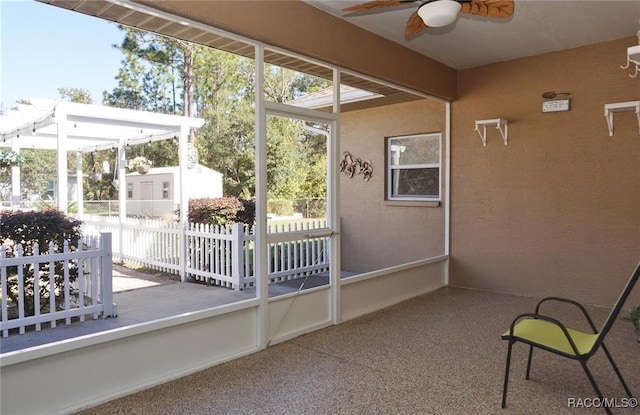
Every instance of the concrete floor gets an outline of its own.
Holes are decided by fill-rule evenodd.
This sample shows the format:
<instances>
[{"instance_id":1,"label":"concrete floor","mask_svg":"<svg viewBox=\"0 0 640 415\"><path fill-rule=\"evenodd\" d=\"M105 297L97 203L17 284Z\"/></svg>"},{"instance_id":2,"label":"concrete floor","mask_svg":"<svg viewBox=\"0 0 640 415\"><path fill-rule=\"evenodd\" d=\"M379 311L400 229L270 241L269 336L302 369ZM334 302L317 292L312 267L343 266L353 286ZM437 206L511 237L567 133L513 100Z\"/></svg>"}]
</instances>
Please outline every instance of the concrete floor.
<instances>
[{"instance_id":1,"label":"concrete floor","mask_svg":"<svg viewBox=\"0 0 640 415\"><path fill-rule=\"evenodd\" d=\"M6 338L0 338L0 354L107 330L191 312L253 298L256 296L255 288L240 291L194 283L181 283L168 277L139 272L114 264L113 275L114 299L118 309L118 317L94 320L89 319L84 322L74 322L69 325L59 324L55 329L45 328L40 332L30 331L22 335L13 334ZM269 285L269 297L297 291L304 282L303 290L319 285L328 284L328 276L320 274L307 278L287 281Z\"/></svg>"},{"instance_id":2,"label":"concrete floor","mask_svg":"<svg viewBox=\"0 0 640 415\"><path fill-rule=\"evenodd\" d=\"M500 409L500 404L507 344L499 338L517 314L533 311L536 303L533 299L465 289L444 288L361 318L305 335L242 358L88 409L81 415L142 414L492 414L558 414L605 413L602 409L577 409L570 407L571 399L595 398L595 394L578 363L543 351L535 351L530 381L524 380L527 348L521 344L514 347L508 403L506 409ZM640 394L640 347L630 323L619 320L605 340L635 397ZM623 406L624 391L601 351L590 360L589 365L605 396L618 399L615 404ZM546 314L558 316L571 326L582 328L576 315L566 308L550 307ZM588 308L598 324L606 318L608 309ZM612 409L617 414L637 413L637 409L619 408Z\"/></svg>"}]
</instances>

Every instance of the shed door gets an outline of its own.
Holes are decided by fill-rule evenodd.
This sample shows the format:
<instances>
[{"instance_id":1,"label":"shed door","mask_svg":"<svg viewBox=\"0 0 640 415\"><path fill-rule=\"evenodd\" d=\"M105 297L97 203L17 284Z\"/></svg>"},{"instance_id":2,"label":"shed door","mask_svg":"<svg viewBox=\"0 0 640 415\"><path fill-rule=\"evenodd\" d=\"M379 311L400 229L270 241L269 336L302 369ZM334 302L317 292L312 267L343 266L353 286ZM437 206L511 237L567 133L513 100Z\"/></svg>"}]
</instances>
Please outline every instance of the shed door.
<instances>
[{"instance_id":1,"label":"shed door","mask_svg":"<svg viewBox=\"0 0 640 415\"><path fill-rule=\"evenodd\" d=\"M141 186L140 201L141 205L140 214L147 216L153 216L153 181L147 181L141 182Z\"/></svg>"}]
</instances>

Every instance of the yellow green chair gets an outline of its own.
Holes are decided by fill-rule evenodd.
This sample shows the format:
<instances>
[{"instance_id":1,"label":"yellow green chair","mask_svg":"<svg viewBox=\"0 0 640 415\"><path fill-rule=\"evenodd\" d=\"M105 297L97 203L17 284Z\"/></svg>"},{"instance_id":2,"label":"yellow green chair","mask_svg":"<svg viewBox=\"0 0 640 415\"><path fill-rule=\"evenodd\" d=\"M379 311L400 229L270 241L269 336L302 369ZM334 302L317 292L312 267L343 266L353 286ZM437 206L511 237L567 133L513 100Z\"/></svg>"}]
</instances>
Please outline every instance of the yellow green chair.
<instances>
[{"instance_id":1,"label":"yellow green chair","mask_svg":"<svg viewBox=\"0 0 640 415\"><path fill-rule=\"evenodd\" d=\"M587 361L601 348L605 353L627 394L632 399L632 394L610 353L604 343L604 338L612 327L629 295L640 277L640 264L638 264L600 331L597 330L591 318L585 308L579 303L570 299L555 297L548 297L541 300L537 305L534 313L525 313L518 316L513 320L509 330L502 335L502 339L508 341L508 349L502 399L502 408L506 407L507 392L512 348L517 341L530 345L526 372L525 379L529 379L534 347L538 348L578 361L584 370L600 401L604 403L604 397L593 376L587 366ZM556 319L539 313L541 305L547 302L561 302L576 306L582 312L593 332L588 333L566 327L563 323ZM608 414L612 414L610 408L603 405Z\"/></svg>"}]
</instances>

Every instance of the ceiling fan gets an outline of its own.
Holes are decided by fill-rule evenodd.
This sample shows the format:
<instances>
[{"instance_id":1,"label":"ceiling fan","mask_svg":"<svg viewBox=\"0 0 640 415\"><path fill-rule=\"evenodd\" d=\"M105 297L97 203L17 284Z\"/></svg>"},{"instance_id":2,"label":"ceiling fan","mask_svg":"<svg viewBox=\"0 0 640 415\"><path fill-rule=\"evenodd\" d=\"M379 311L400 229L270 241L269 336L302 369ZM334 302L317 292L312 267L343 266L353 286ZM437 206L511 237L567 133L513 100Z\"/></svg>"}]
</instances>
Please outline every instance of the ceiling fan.
<instances>
[{"instance_id":1,"label":"ceiling fan","mask_svg":"<svg viewBox=\"0 0 640 415\"><path fill-rule=\"evenodd\" d=\"M428 0L424 1L416 0L375 0L344 8L344 12L386 11L379 10L414 2L419 4L417 9L412 14L406 24L405 33L406 38L410 38L421 32L428 27L439 27L446 26L454 22L458 14L461 13L491 17L504 18L512 16L514 9L514 0Z\"/></svg>"}]
</instances>

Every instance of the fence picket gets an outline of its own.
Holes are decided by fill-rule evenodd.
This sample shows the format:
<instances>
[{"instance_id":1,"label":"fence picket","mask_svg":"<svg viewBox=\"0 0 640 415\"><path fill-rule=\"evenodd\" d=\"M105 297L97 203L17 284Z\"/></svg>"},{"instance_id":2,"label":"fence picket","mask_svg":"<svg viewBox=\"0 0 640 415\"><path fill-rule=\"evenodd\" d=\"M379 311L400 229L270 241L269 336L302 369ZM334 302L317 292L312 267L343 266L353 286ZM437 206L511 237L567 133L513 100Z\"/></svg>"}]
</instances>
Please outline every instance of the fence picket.
<instances>
[{"instance_id":1,"label":"fence picket","mask_svg":"<svg viewBox=\"0 0 640 415\"><path fill-rule=\"evenodd\" d=\"M92 305L96 305L98 301L99 296L99 292L101 289L99 282L98 263L99 258L95 256L90 258L91 274L91 289ZM90 239L90 243L93 250L97 249L96 244L97 240L96 236ZM98 314L94 312L93 318L94 320L98 318Z\"/></svg>"},{"instance_id":2,"label":"fence picket","mask_svg":"<svg viewBox=\"0 0 640 415\"><path fill-rule=\"evenodd\" d=\"M64 259L62 261L64 284L64 311L68 311L71 308L70 303L70 286L69 265L68 260ZM69 253L69 245L67 241L64 241L63 246L63 253ZM65 317L65 324L68 325L72 323L70 317Z\"/></svg>"},{"instance_id":3,"label":"fence picket","mask_svg":"<svg viewBox=\"0 0 640 415\"><path fill-rule=\"evenodd\" d=\"M34 312L37 317L40 313L40 267L38 262L35 261L33 271L34 269L34 282L33 289L34 293L33 297L34 305ZM33 254L36 259L39 254L39 248L38 243L34 243L33 250ZM41 324L37 323L35 326L36 331L41 331Z\"/></svg>"},{"instance_id":4,"label":"fence picket","mask_svg":"<svg viewBox=\"0 0 640 415\"><path fill-rule=\"evenodd\" d=\"M6 322L9 320L8 315L8 295L5 293L8 293L7 288L7 267L0 267L0 289L2 290L3 296L2 294L0 309L1 319L0 323L4 326L6 326ZM0 263L4 263L6 256L6 246L0 246ZM8 331L9 330L6 329L2 330L2 337L8 337Z\"/></svg>"},{"instance_id":5,"label":"fence picket","mask_svg":"<svg viewBox=\"0 0 640 415\"><path fill-rule=\"evenodd\" d=\"M85 289L84 266L84 261L80 260L77 263L78 270L77 275L77 280L76 280L78 287L78 303L84 306L85 302L84 293L85 295ZM82 241L78 239L77 245L80 250L82 247ZM85 316L83 313L80 317L80 322L85 322Z\"/></svg>"},{"instance_id":6,"label":"fence picket","mask_svg":"<svg viewBox=\"0 0 640 415\"><path fill-rule=\"evenodd\" d=\"M19 264L17 269L18 277L18 319L24 319L25 315L24 305L25 305L24 279L24 264ZM16 257L21 258L23 255L23 248L21 244L17 244ZM25 334L25 328L20 326L20 334Z\"/></svg>"},{"instance_id":7,"label":"fence picket","mask_svg":"<svg viewBox=\"0 0 640 415\"><path fill-rule=\"evenodd\" d=\"M50 304L50 313L56 312L56 305L55 282L54 273L49 272L49 286L50 292L49 296ZM54 270L55 268L54 256L55 252L55 246L53 242L54 241L50 241L48 247L48 254L50 254L52 258L49 263L49 270ZM54 320L50 322L50 327L55 328L58 321Z\"/></svg>"},{"instance_id":8,"label":"fence picket","mask_svg":"<svg viewBox=\"0 0 640 415\"><path fill-rule=\"evenodd\" d=\"M254 227L246 225L229 227L217 225L189 223L185 228L184 243L187 247L185 260L187 277L214 285L244 289L255 285L254 265L255 247ZM178 274L181 268L180 238L179 225L175 222L164 222L157 220L126 218L122 222L122 229L118 228L118 218L107 218L95 216L82 216L85 234L96 234L105 229L111 230L118 241L121 231L123 244L114 245L114 255L133 264ZM306 275L328 271L329 267L328 258L324 253L328 238L319 238L312 237L269 244L267 251L267 269L269 283L296 278ZM326 228L326 220L287 223L267 223L267 233L283 233Z\"/></svg>"},{"instance_id":9,"label":"fence picket","mask_svg":"<svg viewBox=\"0 0 640 415\"><path fill-rule=\"evenodd\" d=\"M49 323L51 328L55 328L57 320L63 319L69 325L74 317L84 322L84 315L92 313L108 316L112 315L112 304L102 300L111 298L106 291L111 289L111 248L106 246L101 250L93 249L90 243L87 250L81 240L78 244L78 249L72 249L68 240L64 242L62 252L58 252L54 242L50 240L47 253L42 253L41 247L34 243L31 255L24 255L24 246L17 244L12 258L7 256L6 247L0 247L0 266L1 288L3 293L1 305L2 317L0 321L0 330L3 337L7 337L12 329L18 329L19 334L24 334L27 327L33 326L37 330L41 330L42 323ZM85 284L84 274L86 270L84 262L101 261L106 271L97 276L97 267L90 267L89 273L97 278L101 278L106 288L101 292L102 298L93 297L93 305L87 306L85 302L88 286L96 290L97 283ZM6 297L9 277L17 278L17 317L9 319L9 305ZM42 312L41 296L43 283L49 286L49 312ZM63 287L58 291L56 290L55 279L56 268L63 271ZM25 280L29 274L27 270L33 270L33 291L28 293ZM71 269L77 266L79 279L72 284L70 280ZM33 310L26 316L25 302L32 300ZM43 276L43 264L49 264L48 283ZM62 307L59 311L57 298Z\"/></svg>"}]
</instances>

